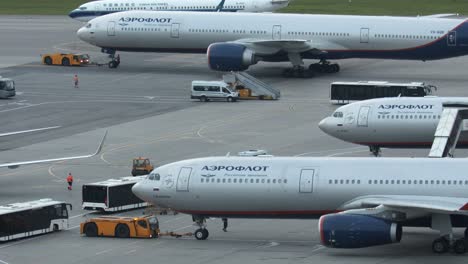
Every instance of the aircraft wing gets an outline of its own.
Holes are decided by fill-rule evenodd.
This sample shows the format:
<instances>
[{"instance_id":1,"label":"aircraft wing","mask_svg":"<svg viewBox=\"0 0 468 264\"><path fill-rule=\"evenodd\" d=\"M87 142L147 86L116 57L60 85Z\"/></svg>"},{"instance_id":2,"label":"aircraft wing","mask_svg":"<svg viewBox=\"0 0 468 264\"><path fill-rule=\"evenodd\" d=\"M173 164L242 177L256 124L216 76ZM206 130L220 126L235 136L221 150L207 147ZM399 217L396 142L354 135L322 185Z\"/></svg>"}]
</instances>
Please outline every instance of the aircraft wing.
<instances>
[{"instance_id":1,"label":"aircraft wing","mask_svg":"<svg viewBox=\"0 0 468 264\"><path fill-rule=\"evenodd\" d=\"M410 215L414 215L419 216L432 213L468 215L468 198L440 197L442 196L423 196L411 195L407 196L399 195L386 195L384 196L368 196L360 197L344 204L342 207L345 211L345 213L352 213L367 214L371 215L375 213L374 209L379 208L381 212L384 209L391 212L392 210Z\"/></svg>"},{"instance_id":2,"label":"aircraft wing","mask_svg":"<svg viewBox=\"0 0 468 264\"><path fill-rule=\"evenodd\" d=\"M107 131L106 131L95 153L86 155L76 156L65 157L49 159L39 160L26 161L16 162L6 163L0 164L0 168L2 167L15 168L19 167L21 165L28 165L41 163L45 163L61 161L78 159L82 159L92 157L97 155L101 152L105 139L107 135Z\"/></svg>"},{"instance_id":3,"label":"aircraft wing","mask_svg":"<svg viewBox=\"0 0 468 264\"><path fill-rule=\"evenodd\" d=\"M4 133L0 133L0 137L8 136L13 135L27 133L41 131L51 129L59 128L61 126L55 126L51 127L46 127L42 128L34 129L19 131L10 132Z\"/></svg>"},{"instance_id":4,"label":"aircraft wing","mask_svg":"<svg viewBox=\"0 0 468 264\"><path fill-rule=\"evenodd\" d=\"M326 54L326 52L316 48L317 45L310 40L296 39L267 40L255 39L241 39L233 42L236 43L241 44L256 52L258 54L270 55L275 54L279 52L294 53L303 53L307 52L314 53L318 55L322 54Z\"/></svg>"},{"instance_id":5,"label":"aircraft wing","mask_svg":"<svg viewBox=\"0 0 468 264\"><path fill-rule=\"evenodd\" d=\"M460 15L457 13L446 13L444 14L435 14L422 16L422 17L429 18L444 18L457 17Z\"/></svg>"}]
</instances>

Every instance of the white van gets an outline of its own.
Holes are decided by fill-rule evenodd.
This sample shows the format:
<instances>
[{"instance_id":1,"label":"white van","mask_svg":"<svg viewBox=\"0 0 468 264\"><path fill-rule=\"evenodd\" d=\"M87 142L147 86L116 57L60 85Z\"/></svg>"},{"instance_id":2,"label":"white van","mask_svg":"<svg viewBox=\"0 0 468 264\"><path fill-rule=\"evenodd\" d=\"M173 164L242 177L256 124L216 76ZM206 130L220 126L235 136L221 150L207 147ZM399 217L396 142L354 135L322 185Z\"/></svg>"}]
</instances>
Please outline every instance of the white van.
<instances>
[{"instance_id":1,"label":"white van","mask_svg":"<svg viewBox=\"0 0 468 264\"><path fill-rule=\"evenodd\" d=\"M228 84L222 81L192 81L191 95L191 99L198 99L206 102L212 99L220 99L225 100L229 102L235 102L238 98L238 92L233 91Z\"/></svg>"},{"instance_id":2,"label":"white van","mask_svg":"<svg viewBox=\"0 0 468 264\"><path fill-rule=\"evenodd\" d=\"M2 78L2 76L0 76L0 98L4 99L7 98L12 97L16 95L15 84L15 83L12 79L8 78Z\"/></svg>"}]
</instances>

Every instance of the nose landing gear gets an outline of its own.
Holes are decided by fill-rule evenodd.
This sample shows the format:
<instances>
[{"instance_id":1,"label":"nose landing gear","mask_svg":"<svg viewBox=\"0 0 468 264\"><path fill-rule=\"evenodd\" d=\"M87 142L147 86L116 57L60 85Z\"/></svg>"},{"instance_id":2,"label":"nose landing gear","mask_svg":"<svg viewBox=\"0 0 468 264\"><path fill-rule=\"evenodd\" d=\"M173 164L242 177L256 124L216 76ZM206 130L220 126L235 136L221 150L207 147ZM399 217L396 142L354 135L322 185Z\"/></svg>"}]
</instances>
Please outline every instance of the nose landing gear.
<instances>
[{"instance_id":1,"label":"nose landing gear","mask_svg":"<svg viewBox=\"0 0 468 264\"><path fill-rule=\"evenodd\" d=\"M195 238L198 240L205 240L207 239L209 235L209 231L206 228L206 220L204 217L194 216L193 215L193 220L198 227L199 227L194 233Z\"/></svg>"},{"instance_id":2,"label":"nose landing gear","mask_svg":"<svg viewBox=\"0 0 468 264\"><path fill-rule=\"evenodd\" d=\"M116 54L116 50L111 48L103 48L102 47L101 52L109 54L109 58L111 59L108 63L108 67L111 68L116 68L119 66L120 62L120 57L117 53L117 57L115 54Z\"/></svg>"}]
</instances>

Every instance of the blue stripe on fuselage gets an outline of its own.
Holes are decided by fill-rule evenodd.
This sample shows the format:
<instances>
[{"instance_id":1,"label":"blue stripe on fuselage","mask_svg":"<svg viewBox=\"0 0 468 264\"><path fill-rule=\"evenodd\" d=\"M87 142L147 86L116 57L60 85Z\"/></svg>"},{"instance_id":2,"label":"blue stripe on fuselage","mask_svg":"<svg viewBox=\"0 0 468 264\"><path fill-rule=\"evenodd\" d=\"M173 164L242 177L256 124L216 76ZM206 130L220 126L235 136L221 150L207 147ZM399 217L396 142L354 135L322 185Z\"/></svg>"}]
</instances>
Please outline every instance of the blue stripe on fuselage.
<instances>
[{"instance_id":1,"label":"blue stripe on fuselage","mask_svg":"<svg viewBox=\"0 0 468 264\"><path fill-rule=\"evenodd\" d=\"M327 59L365 58L397 59L412 60L435 60L467 55L468 53L468 21L465 21L449 32L456 32L456 45L452 46L449 46L448 35L450 34L446 34L438 39L428 44L412 48L396 50L328 50L326 54L322 56ZM306 53L303 53L304 58L317 59L317 56L311 56Z\"/></svg>"},{"instance_id":2,"label":"blue stripe on fuselage","mask_svg":"<svg viewBox=\"0 0 468 264\"><path fill-rule=\"evenodd\" d=\"M113 11L89 11L75 10L69 13L69 17L76 19L78 18L85 17L96 17L113 13L128 11L129 10ZM213 12L217 11L226 12L233 12L242 11L242 9L224 8L223 6L221 10L213 9L204 9L184 10L148 10L151 11L185 11L204 12Z\"/></svg>"}]
</instances>

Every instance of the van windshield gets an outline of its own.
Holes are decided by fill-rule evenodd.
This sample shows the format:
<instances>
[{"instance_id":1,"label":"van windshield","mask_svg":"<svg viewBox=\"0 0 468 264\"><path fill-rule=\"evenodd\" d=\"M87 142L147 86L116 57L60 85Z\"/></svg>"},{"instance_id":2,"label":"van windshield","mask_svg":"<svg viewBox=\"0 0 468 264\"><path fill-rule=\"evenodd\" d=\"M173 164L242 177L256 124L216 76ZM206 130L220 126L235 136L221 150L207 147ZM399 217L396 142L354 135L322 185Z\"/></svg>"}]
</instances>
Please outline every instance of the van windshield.
<instances>
[{"instance_id":1,"label":"van windshield","mask_svg":"<svg viewBox=\"0 0 468 264\"><path fill-rule=\"evenodd\" d=\"M8 81L0 81L0 90L14 90L15 86L14 88L14 82L10 80L6 80Z\"/></svg>"},{"instance_id":2,"label":"van windshield","mask_svg":"<svg viewBox=\"0 0 468 264\"><path fill-rule=\"evenodd\" d=\"M224 88L221 90L225 93L229 93L228 94L232 93L228 88Z\"/></svg>"}]
</instances>

